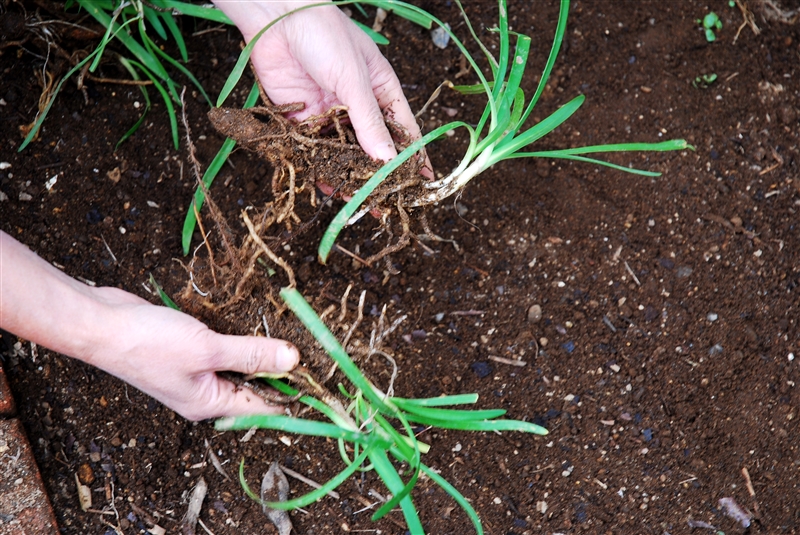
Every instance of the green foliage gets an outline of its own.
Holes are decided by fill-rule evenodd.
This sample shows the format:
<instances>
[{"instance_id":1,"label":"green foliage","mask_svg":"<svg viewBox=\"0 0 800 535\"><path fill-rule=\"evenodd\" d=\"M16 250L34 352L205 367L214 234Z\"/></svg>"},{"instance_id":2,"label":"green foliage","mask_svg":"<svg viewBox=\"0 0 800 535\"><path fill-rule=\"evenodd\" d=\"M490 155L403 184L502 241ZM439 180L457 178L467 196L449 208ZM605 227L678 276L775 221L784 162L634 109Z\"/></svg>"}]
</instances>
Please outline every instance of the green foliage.
<instances>
[{"instance_id":1,"label":"green foliage","mask_svg":"<svg viewBox=\"0 0 800 535\"><path fill-rule=\"evenodd\" d=\"M330 423L302 418L277 415L232 417L218 420L214 426L219 430L262 428L336 439L346 468L319 489L287 502L265 502L266 506L276 509L288 509L309 505L337 487L357 471L374 470L393 496L371 518L376 521L399 504L411 533L423 534L424 530L410 495L420 474L424 473L450 495L467 514L479 534L483 533L479 517L467 500L449 483L420 459L430 448L416 438L410 423L440 428L469 431L516 431L545 435L548 431L537 425L525 421L497 419L505 414L503 409L471 410L440 408L473 403L479 398L475 393L424 399L399 398L378 389L361 372L306 300L293 288L283 288L281 298L312 334L352 384L350 390L340 385L350 403L346 408L335 398L324 394L300 396L298 400L328 419ZM285 395L299 396L300 392L278 379L263 376L267 384ZM247 494L256 501L261 501L248 485L244 475L244 463L240 467L240 479ZM406 482L392 460L408 465ZM398 421L400 432L389 420ZM354 454L351 459L346 443Z\"/></svg>"},{"instance_id":2,"label":"green foliage","mask_svg":"<svg viewBox=\"0 0 800 535\"><path fill-rule=\"evenodd\" d=\"M701 20L697 18L696 22L703 27L705 37L708 42L714 42L716 38L715 30L721 30L723 26L721 21L715 12L710 12Z\"/></svg>"},{"instance_id":3,"label":"green foliage","mask_svg":"<svg viewBox=\"0 0 800 535\"><path fill-rule=\"evenodd\" d=\"M696 77L692 82L693 87L698 88L706 88L713 84L717 80L718 76L714 72L709 74L704 74Z\"/></svg>"},{"instance_id":4,"label":"green foliage","mask_svg":"<svg viewBox=\"0 0 800 535\"><path fill-rule=\"evenodd\" d=\"M526 104L524 93L520 86L527 62L530 48L530 37L509 31L506 0L499 0L499 24L495 31L499 36L499 56L495 58L472 30L471 35L485 55L491 69L491 80L487 80L467 48L443 22L421 9L399 1L392 1L391 5L401 5L426 17L433 23L444 29L467 59L480 83L472 86L451 86L464 94L484 93L488 103L476 127L461 121L456 121L445 125L412 144L397 157L378 170L340 211L329 225L318 248L318 259L325 262L341 230L365 214L368 209L360 207L372 192L390 173L424 146L446 132L459 128L466 129L470 140L467 150L459 165L444 179L423 184L430 191L409 204L415 206L435 203L460 190L473 178L499 161L512 158L529 157L557 158L591 163L645 176L660 176L655 172L633 169L589 157L584 154L631 151L670 151L691 148L683 139L656 143L627 143L544 151L529 151L528 146L540 139L565 122L583 103L585 98L580 94L539 123L527 128L525 124L541 95L555 63L566 29L569 0L561 0L559 15L554 41L533 97ZM516 39L513 50L511 44L512 36Z\"/></svg>"},{"instance_id":5,"label":"green foliage","mask_svg":"<svg viewBox=\"0 0 800 535\"><path fill-rule=\"evenodd\" d=\"M118 2L110 0L73 0L65 4L65 9L77 5L107 29L99 44L87 59L91 58L89 72L95 72L110 43L116 39L126 48L131 57L119 57L122 66L137 80L144 78L149 79L160 95L169 114L173 144L177 150L179 137L175 109L175 104L180 104L178 83L169 72L168 67L178 71L191 81L210 104L210 99L197 79L181 62L188 62L188 55L184 39L175 19L175 14L185 13L219 22L231 22L215 8L198 6L183 2L164 0ZM40 115L19 150L23 150L36 135L64 81L86 64L85 59L68 72L58 85L47 107ZM168 55L153 40L149 34L152 29L162 40L173 39L179 50L181 61ZM117 146L135 132L143 122L144 117L151 105L147 86L140 86L146 102L144 113L122 137Z\"/></svg>"}]
</instances>

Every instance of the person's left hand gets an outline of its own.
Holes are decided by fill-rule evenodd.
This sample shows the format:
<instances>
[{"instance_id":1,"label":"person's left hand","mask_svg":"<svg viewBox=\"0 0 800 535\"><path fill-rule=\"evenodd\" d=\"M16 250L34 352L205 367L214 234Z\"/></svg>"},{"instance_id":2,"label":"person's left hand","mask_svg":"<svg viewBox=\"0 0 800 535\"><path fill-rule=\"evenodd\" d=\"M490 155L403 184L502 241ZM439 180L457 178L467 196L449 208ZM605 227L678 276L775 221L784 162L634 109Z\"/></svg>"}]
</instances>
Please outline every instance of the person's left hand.
<instances>
[{"instance_id":1,"label":"person's left hand","mask_svg":"<svg viewBox=\"0 0 800 535\"><path fill-rule=\"evenodd\" d=\"M191 316L164 306L156 306L137 296L115 288L103 287L92 290L93 297L104 309L102 327L108 333L103 341L92 346L86 354L76 356L116 376L143 391L191 421L215 417L282 412L283 408L267 404L250 390L238 387L217 375L217 371L231 371L249 375L259 372L278 373L289 372L299 362L299 353L293 345L282 340L262 337L223 335L215 332Z\"/></svg>"}]
</instances>

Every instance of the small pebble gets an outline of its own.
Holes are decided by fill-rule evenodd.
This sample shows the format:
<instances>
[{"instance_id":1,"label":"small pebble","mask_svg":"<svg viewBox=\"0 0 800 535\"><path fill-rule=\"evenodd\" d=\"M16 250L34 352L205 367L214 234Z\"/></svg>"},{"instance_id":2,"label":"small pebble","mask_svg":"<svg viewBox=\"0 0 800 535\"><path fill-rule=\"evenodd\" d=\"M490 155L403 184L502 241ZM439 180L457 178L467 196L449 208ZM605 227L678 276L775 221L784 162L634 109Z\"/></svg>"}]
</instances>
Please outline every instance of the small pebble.
<instances>
[{"instance_id":1,"label":"small pebble","mask_svg":"<svg viewBox=\"0 0 800 535\"><path fill-rule=\"evenodd\" d=\"M94 482L95 478L93 471L91 467L88 463L84 463L78 467L78 477L81 482L86 485L89 485Z\"/></svg>"},{"instance_id":2,"label":"small pebble","mask_svg":"<svg viewBox=\"0 0 800 535\"><path fill-rule=\"evenodd\" d=\"M709 313L707 316L708 321L712 322L717 321L718 317L718 314L711 312L713 313Z\"/></svg>"},{"instance_id":3,"label":"small pebble","mask_svg":"<svg viewBox=\"0 0 800 535\"><path fill-rule=\"evenodd\" d=\"M534 323L538 323L542 318L542 310L541 305L535 304L528 308L527 314L527 318L529 322Z\"/></svg>"},{"instance_id":4,"label":"small pebble","mask_svg":"<svg viewBox=\"0 0 800 535\"><path fill-rule=\"evenodd\" d=\"M474 362L470 367L475 374L480 378L484 378L488 376L492 373L492 368L488 363L484 362Z\"/></svg>"},{"instance_id":5,"label":"small pebble","mask_svg":"<svg viewBox=\"0 0 800 535\"><path fill-rule=\"evenodd\" d=\"M441 27L437 27L431 31L431 37L433 42L435 46L441 49L445 49L448 45L450 40L450 36L447 31L451 28L449 24L445 24L446 29Z\"/></svg>"},{"instance_id":6,"label":"small pebble","mask_svg":"<svg viewBox=\"0 0 800 535\"><path fill-rule=\"evenodd\" d=\"M22 201L27 202L32 200L32 196L30 194L23 192L22 191L19 195L19 201Z\"/></svg>"},{"instance_id":7,"label":"small pebble","mask_svg":"<svg viewBox=\"0 0 800 535\"><path fill-rule=\"evenodd\" d=\"M10 168L11 166L12 165L8 162L0 162L0 170L4 170Z\"/></svg>"},{"instance_id":8,"label":"small pebble","mask_svg":"<svg viewBox=\"0 0 800 535\"><path fill-rule=\"evenodd\" d=\"M715 345L711 347L709 351L709 355L713 356L714 355L721 354L723 351L723 347L719 344L715 344Z\"/></svg>"}]
</instances>

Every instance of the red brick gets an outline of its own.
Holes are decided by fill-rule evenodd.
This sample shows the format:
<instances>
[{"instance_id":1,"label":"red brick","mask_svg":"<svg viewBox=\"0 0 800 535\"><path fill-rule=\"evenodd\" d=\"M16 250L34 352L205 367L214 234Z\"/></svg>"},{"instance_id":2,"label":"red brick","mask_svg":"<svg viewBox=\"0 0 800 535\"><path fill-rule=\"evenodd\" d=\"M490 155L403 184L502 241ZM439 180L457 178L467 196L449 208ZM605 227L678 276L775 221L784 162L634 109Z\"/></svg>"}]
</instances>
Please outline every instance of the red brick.
<instances>
[{"instance_id":1,"label":"red brick","mask_svg":"<svg viewBox=\"0 0 800 535\"><path fill-rule=\"evenodd\" d=\"M29 443L18 419L0 419L0 513L0 535L57 535L59 532L55 518Z\"/></svg>"},{"instance_id":2,"label":"red brick","mask_svg":"<svg viewBox=\"0 0 800 535\"><path fill-rule=\"evenodd\" d=\"M15 407L13 398L4 372L1 363L0 365L0 418L13 416L15 412Z\"/></svg>"}]
</instances>

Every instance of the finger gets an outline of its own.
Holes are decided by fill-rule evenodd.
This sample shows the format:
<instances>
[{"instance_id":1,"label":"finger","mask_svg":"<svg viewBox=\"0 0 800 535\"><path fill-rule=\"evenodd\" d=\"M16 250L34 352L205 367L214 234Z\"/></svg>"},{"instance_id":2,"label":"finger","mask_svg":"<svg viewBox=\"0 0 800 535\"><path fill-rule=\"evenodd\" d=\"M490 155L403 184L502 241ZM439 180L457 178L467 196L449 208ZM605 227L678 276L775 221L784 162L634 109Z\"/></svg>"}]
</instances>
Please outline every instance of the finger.
<instances>
[{"instance_id":1,"label":"finger","mask_svg":"<svg viewBox=\"0 0 800 535\"><path fill-rule=\"evenodd\" d=\"M385 124L383 115L376 99L372 92L369 80L362 80L359 84L349 83L343 84L343 89L337 92L337 95L344 105L348 106L348 113L360 145L369 156L377 160L388 161L398 154L390 133Z\"/></svg>"},{"instance_id":2,"label":"finger","mask_svg":"<svg viewBox=\"0 0 800 535\"><path fill-rule=\"evenodd\" d=\"M261 337L224 335L213 333L213 349L206 367L207 371L234 371L249 375L260 372L273 373L283 373L291 370L299 363L299 352L295 346L283 340Z\"/></svg>"},{"instance_id":3,"label":"finger","mask_svg":"<svg viewBox=\"0 0 800 535\"><path fill-rule=\"evenodd\" d=\"M238 387L227 380L216 378L218 382L219 396L216 401L214 409L214 417L233 416L239 416L261 414L281 414L285 411L283 406L269 404L260 396L256 394L250 389L243 387Z\"/></svg>"},{"instance_id":4,"label":"finger","mask_svg":"<svg viewBox=\"0 0 800 535\"><path fill-rule=\"evenodd\" d=\"M419 139L422 135L420 127L403 92L400 82L391 66L384 56L378 52L370 55L367 59L375 97L379 106L387 117L403 126L407 131L411 140ZM425 153L425 163L419 173L429 179L433 179L434 175L430 160Z\"/></svg>"}]
</instances>

